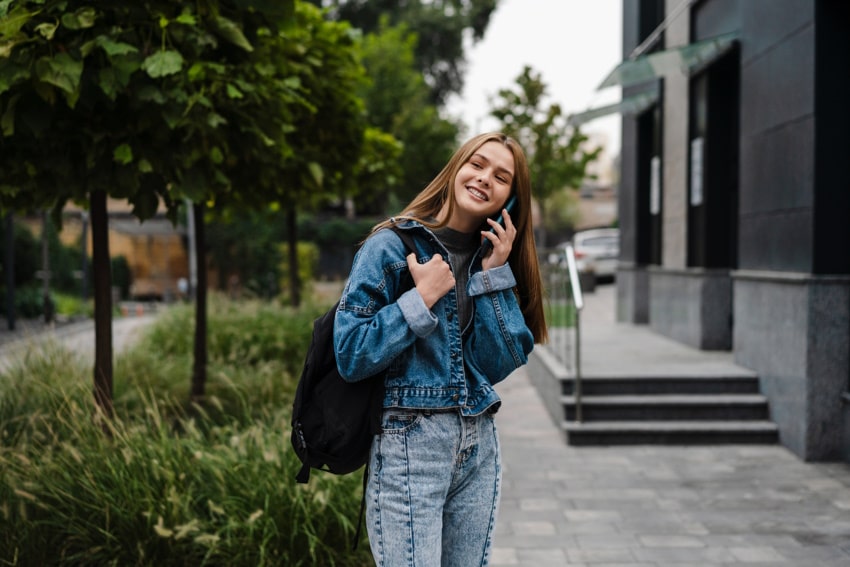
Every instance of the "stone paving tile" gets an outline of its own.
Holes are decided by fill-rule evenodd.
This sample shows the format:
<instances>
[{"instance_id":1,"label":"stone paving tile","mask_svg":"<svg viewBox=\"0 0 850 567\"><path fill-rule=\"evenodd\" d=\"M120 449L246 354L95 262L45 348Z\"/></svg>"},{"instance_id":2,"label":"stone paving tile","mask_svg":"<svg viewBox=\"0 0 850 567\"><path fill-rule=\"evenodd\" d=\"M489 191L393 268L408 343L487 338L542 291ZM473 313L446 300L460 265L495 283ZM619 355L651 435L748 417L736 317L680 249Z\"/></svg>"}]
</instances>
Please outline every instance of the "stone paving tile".
<instances>
[{"instance_id":1,"label":"stone paving tile","mask_svg":"<svg viewBox=\"0 0 850 567\"><path fill-rule=\"evenodd\" d=\"M589 565L595 565L601 563L620 563L628 565L633 565L636 560L631 550L623 548L619 549L606 549L567 549L566 553L568 561L567 565L573 565L577 563L586 563Z\"/></svg>"},{"instance_id":2,"label":"stone paving tile","mask_svg":"<svg viewBox=\"0 0 850 567\"><path fill-rule=\"evenodd\" d=\"M538 567L552 565L603 567L714 567L762 565L772 567L850 567L850 465L804 463L781 446L672 447L668 446L568 447L550 420L535 389L522 369L499 386L504 405L497 415L503 450L504 478L502 500L495 536L492 566Z\"/></svg>"},{"instance_id":3,"label":"stone paving tile","mask_svg":"<svg viewBox=\"0 0 850 567\"><path fill-rule=\"evenodd\" d=\"M532 564L541 567L561 567L565 565L567 560L564 550L560 549L529 549L517 551L520 561L524 564Z\"/></svg>"}]
</instances>

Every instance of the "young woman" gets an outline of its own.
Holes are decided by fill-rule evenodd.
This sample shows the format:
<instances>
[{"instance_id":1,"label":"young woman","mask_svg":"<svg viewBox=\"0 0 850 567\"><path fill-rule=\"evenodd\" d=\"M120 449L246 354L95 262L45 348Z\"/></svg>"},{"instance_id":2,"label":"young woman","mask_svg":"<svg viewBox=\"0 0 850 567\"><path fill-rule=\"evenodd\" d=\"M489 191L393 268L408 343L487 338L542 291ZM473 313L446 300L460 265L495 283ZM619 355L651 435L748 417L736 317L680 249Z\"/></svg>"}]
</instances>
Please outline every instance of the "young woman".
<instances>
[{"instance_id":1,"label":"young woman","mask_svg":"<svg viewBox=\"0 0 850 567\"><path fill-rule=\"evenodd\" d=\"M433 181L397 217L378 224L357 253L335 319L334 339L338 368L347 381L356 381L385 370L385 391L382 435L376 436L370 453L366 520L372 552L378 567L484 566L488 561L500 492L501 471L499 443L493 417L501 402L493 386L526 362L535 342L544 343L547 337L542 306L542 287L532 233L530 178L526 158L517 142L501 133L477 135L463 145ZM406 256L403 242L390 228L391 224L413 236L418 250ZM503 208L512 195L517 197L511 212ZM492 219L502 213L504 227Z\"/></svg>"}]
</instances>

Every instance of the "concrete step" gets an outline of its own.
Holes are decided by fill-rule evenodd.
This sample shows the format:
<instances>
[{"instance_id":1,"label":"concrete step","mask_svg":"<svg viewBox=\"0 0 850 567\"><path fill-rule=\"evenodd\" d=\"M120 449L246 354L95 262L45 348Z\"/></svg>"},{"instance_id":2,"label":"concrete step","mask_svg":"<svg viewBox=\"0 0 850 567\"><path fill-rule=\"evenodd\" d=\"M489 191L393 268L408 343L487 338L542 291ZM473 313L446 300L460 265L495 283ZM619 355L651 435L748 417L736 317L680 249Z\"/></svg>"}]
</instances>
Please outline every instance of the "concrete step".
<instances>
[{"instance_id":1,"label":"concrete step","mask_svg":"<svg viewBox=\"0 0 850 567\"><path fill-rule=\"evenodd\" d=\"M677 445L745 444L772 444L778 441L778 430L777 425L767 420L749 421L727 421L622 421L578 422L563 421L561 427L570 445L579 446L654 444Z\"/></svg>"},{"instance_id":2,"label":"concrete step","mask_svg":"<svg viewBox=\"0 0 850 567\"><path fill-rule=\"evenodd\" d=\"M717 375L671 376L667 375L653 376L595 376L583 378L580 385L583 396L602 395L682 394L759 394L759 380L755 374L741 374ZM569 396L574 393L576 381L572 378L561 379L561 390L563 395Z\"/></svg>"},{"instance_id":3,"label":"concrete step","mask_svg":"<svg viewBox=\"0 0 850 567\"><path fill-rule=\"evenodd\" d=\"M595 395L581 396L582 421L645 421L658 420L662 421L693 420L706 421L727 420L736 421L769 419L768 402L765 396L758 394L657 394L653 395ZM564 420L575 421L577 413L575 396L563 396L561 400L564 410Z\"/></svg>"}]
</instances>

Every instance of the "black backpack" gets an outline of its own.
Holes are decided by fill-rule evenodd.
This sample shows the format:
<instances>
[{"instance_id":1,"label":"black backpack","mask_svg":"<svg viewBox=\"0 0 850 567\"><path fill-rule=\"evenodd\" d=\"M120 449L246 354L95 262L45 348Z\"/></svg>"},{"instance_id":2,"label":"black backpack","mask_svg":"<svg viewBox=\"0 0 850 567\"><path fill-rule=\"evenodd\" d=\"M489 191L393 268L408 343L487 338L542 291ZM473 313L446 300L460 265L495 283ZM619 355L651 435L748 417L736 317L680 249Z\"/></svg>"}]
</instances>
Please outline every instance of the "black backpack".
<instances>
[{"instance_id":1,"label":"black backpack","mask_svg":"<svg viewBox=\"0 0 850 567\"><path fill-rule=\"evenodd\" d=\"M315 321L312 337L294 399L292 418L291 444L303 465L296 477L298 483L308 483L311 467L335 474L348 474L366 465L373 436L381 433L381 416L385 389L383 373L357 382L346 382L338 372L333 343L333 330L338 303ZM393 229L404 242L407 254L415 251L412 239L405 230ZM402 285L402 291L412 287L412 279L408 286Z\"/></svg>"}]
</instances>

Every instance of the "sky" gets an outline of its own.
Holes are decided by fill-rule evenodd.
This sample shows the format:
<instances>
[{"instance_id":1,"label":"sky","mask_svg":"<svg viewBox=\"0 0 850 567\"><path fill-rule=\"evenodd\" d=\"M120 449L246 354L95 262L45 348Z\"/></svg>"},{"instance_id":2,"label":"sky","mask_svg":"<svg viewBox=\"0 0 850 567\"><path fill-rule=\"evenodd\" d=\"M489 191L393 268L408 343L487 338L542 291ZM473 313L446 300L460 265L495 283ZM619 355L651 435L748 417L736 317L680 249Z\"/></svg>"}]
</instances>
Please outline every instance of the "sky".
<instances>
[{"instance_id":1,"label":"sky","mask_svg":"<svg viewBox=\"0 0 850 567\"><path fill-rule=\"evenodd\" d=\"M498 7L491 17L484 39L467 49L467 71L463 94L450 99L447 109L454 116L459 116L467 126L469 135L498 128L498 123L487 115L492 105L487 101L494 99L501 88L515 88L515 81L526 64L539 74L548 88L547 105L554 102L560 104L563 112L569 114L618 101L620 97L620 88L611 88L600 91L595 90L605 77L622 60L622 0L499 0ZM612 155L618 154L620 145L620 116L615 114L582 125L582 132L601 131L608 139L607 150Z\"/></svg>"}]
</instances>

